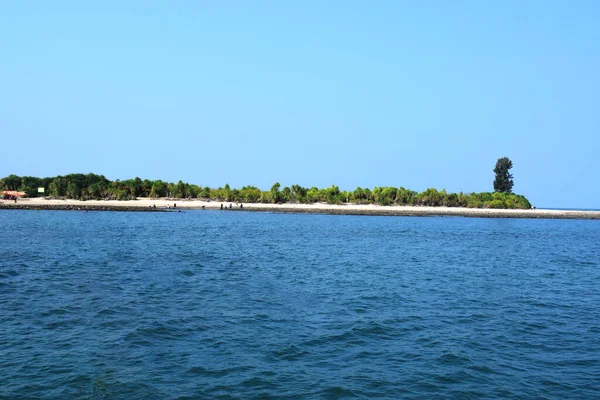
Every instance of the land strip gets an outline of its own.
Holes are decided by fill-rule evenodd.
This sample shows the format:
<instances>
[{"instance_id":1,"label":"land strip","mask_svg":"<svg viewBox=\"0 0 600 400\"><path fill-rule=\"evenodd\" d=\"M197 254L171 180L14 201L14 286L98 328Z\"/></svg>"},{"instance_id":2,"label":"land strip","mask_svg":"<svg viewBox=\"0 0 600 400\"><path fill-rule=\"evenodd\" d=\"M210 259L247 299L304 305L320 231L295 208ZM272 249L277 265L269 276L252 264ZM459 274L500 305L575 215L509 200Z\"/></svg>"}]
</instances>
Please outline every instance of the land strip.
<instances>
[{"instance_id":1,"label":"land strip","mask_svg":"<svg viewBox=\"0 0 600 400\"><path fill-rule=\"evenodd\" d=\"M75 200L60 200L39 198L17 200L17 202L4 200L0 202L0 209L62 210L97 211L136 211L157 212L187 210L221 210L221 204L224 210L232 211L294 213L349 215L398 216L453 216L487 218L522 218L545 219L600 219L600 211L558 210L538 210L491 209L440 207L363 205L349 204L338 205L322 204L264 204L244 203L242 208L235 203L195 200L167 199L158 199L140 198L136 200L126 201L110 200L106 201L98 200L83 201Z\"/></svg>"}]
</instances>

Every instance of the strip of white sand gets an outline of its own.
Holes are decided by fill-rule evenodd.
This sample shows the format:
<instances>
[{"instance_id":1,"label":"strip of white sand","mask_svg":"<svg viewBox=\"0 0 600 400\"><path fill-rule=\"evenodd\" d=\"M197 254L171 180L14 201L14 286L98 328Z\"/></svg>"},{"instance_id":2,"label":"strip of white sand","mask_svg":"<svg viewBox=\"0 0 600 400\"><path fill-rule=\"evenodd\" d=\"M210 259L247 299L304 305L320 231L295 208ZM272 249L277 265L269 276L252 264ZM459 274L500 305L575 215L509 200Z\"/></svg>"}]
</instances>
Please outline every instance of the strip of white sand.
<instances>
[{"instance_id":1,"label":"strip of white sand","mask_svg":"<svg viewBox=\"0 0 600 400\"><path fill-rule=\"evenodd\" d=\"M333 205L320 203L314 204L277 204L255 203L243 203L243 211L261 211L282 212L348 214L383 215L447 216L491 217L528 218L563 218L600 219L600 212L596 211L562 210L525 210L503 209L481 209L450 207L399 206L360 205L354 204ZM18 199L17 206L29 208L37 207L46 208L79 207L87 209L97 207L151 208L164 209L221 209L221 205L229 210L230 203L233 209L240 210L240 204L215 201L205 201L194 199L162 199L141 198L129 201L107 200L90 200L86 201L74 200L62 200L42 198ZM0 201L0 205L4 204L14 206L14 201Z\"/></svg>"}]
</instances>

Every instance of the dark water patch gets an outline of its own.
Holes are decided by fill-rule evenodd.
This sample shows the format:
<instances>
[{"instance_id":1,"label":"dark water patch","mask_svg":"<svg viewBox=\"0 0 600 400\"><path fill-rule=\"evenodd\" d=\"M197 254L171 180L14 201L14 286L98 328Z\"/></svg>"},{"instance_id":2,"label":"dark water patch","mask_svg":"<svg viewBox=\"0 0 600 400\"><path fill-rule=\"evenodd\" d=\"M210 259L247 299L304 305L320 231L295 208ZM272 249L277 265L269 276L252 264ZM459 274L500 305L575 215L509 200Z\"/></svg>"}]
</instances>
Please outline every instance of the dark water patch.
<instances>
[{"instance_id":1,"label":"dark water patch","mask_svg":"<svg viewBox=\"0 0 600 400\"><path fill-rule=\"evenodd\" d=\"M451 353L447 353L438 357L437 362L443 364L454 366L465 366L467 365L472 361L464 355L462 355Z\"/></svg>"},{"instance_id":2,"label":"dark water patch","mask_svg":"<svg viewBox=\"0 0 600 400\"><path fill-rule=\"evenodd\" d=\"M16 277L20 275L20 273L18 270L10 269L3 269L0 273L0 279L7 278Z\"/></svg>"},{"instance_id":3,"label":"dark water patch","mask_svg":"<svg viewBox=\"0 0 600 400\"><path fill-rule=\"evenodd\" d=\"M585 266L595 266L599 265L598 262L589 260L584 260L586 261L581 260L577 262L578 265Z\"/></svg>"},{"instance_id":4,"label":"dark water patch","mask_svg":"<svg viewBox=\"0 0 600 400\"><path fill-rule=\"evenodd\" d=\"M43 317L62 316L67 315L72 313L75 311L71 310L66 309L68 308L62 307L57 307L59 308L54 308L40 313L40 317L45 318Z\"/></svg>"},{"instance_id":5,"label":"dark water patch","mask_svg":"<svg viewBox=\"0 0 600 400\"><path fill-rule=\"evenodd\" d=\"M485 365L473 365L469 367L469 368L479 373L486 374L493 374L497 373L496 371L489 366Z\"/></svg>"},{"instance_id":6,"label":"dark water patch","mask_svg":"<svg viewBox=\"0 0 600 400\"><path fill-rule=\"evenodd\" d=\"M292 345L286 348L277 350L271 352L271 357L276 360L285 361L296 361L301 359L309 354L308 352L297 347Z\"/></svg>"},{"instance_id":7,"label":"dark water patch","mask_svg":"<svg viewBox=\"0 0 600 400\"><path fill-rule=\"evenodd\" d=\"M347 388L339 386L331 386L333 387L328 387L324 389L318 394L320 398L331 399L357 398L362 398L358 394L351 390Z\"/></svg>"},{"instance_id":8,"label":"dark water patch","mask_svg":"<svg viewBox=\"0 0 600 400\"><path fill-rule=\"evenodd\" d=\"M227 376L237 376L240 374L246 373L254 369L251 367L235 367L219 369L210 369L200 366L196 366L188 369L184 373L193 377L195 376L215 378L221 378Z\"/></svg>"},{"instance_id":9,"label":"dark water patch","mask_svg":"<svg viewBox=\"0 0 600 400\"><path fill-rule=\"evenodd\" d=\"M461 371L453 372L443 375L435 375L433 378L436 382L445 386L453 386L459 384L463 384L467 382L471 382L474 380L474 376L464 370L459 370Z\"/></svg>"}]
</instances>

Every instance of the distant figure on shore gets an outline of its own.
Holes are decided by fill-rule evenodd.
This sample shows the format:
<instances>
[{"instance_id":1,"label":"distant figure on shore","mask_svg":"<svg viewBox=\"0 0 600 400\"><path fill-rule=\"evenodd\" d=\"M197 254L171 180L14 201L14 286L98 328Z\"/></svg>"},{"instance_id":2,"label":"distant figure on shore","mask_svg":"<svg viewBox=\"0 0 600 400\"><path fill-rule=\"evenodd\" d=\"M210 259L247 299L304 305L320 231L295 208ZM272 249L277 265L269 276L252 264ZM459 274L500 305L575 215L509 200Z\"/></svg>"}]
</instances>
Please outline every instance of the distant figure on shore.
<instances>
[{"instance_id":1,"label":"distant figure on shore","mask_svg":"<svg viewBox=\"0 0 600 400\"><path fill-rule=\"evenodd\" d=\"M243 205L244 204L240 203L240 209L243 209Z\"/></svg>"},{"instance_id":2,"label":"distant figure on shore","mask_svg":"<svg viewBox=\"0 0 600 400\"><path fill-rule=\"evenodd\" d=\"M176 203L174 203L174 208L176 208Z\"/></svg>"},{"instance_id":3,"label":"distant figure on shore","mask_svg":"<svg viewBox=\"0 0 600 400\"><path fill-rule=\"evenodd\" d=\"M205 209L205 205L201 205L203 206L200 208Z\"/></svg>"},{"instance_id":4,"label":"distant figure on shore","mask_svg":"<svg viewBox=\"0 0 600 400\"><path fill-rule=\"evenodd\" d=\"M229 209L232 209L232 203L229 204Z\"/></svg>"},{"instance_id":5,"label":"distant figure on shore","mask_svg":"<svg viewBox=\"0 0 600 400\"><path fill-rule=\"evenodd\" d=\"M14 200L15 204L17 203L17 199L15 196Z\"/></svg>"},{"instance_id":6,"label":"distant figure on shore","mask_svg":"<svg viewBox=\"0 0 600 400\"><path fill-rule=\"evenodd\" d=\"M170 205L168 203L167 208L170 209Z\"/></svg>"},{"instance_id":7,"label":"distant figure on shore","mask_svg":"<svg viewBox=\"0 0 600 400\"><path fill-rule=\"evenodd\" d=\"M223 205L221 202L221 206L220 207L222 211L223 209Z\"/></svg>"},{"instance_id":8,"label":"distant figure on shore","mask_svg":"<svg viewBox=\"0 0 600 400\"><path fill-rule=\"evenodd\" d=\"M154 210L156 207L156 205L154 203L153 206Z\"/></svg>"}]
</instances>

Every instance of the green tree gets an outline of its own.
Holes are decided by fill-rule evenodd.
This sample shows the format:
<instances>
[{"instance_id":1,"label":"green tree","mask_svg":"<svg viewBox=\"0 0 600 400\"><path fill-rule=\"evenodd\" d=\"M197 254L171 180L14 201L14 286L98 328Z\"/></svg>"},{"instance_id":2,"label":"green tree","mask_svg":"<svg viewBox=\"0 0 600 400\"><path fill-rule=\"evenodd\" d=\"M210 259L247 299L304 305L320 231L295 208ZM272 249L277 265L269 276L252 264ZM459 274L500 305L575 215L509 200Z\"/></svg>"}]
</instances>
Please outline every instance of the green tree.
<instances>
[{"instance_id":1,"label":"green tree","mask_svg":"<svg viewBox=\"0 0 600 400\"><path fill-rule=\"evenodd\" d=\"M222 195L221 195L224 200L230 202L233 200L232 197L232 193L231 188L229 184L225 184L225 186L222 190Z\"/></svg>"},{"instance_id":2,"label":"green tree","mask_svg":"<svg viewBox=\"0 0 600 400\"><path fill-rule=\"evenodd\" d=\"M3 179L4 185L4 189L14 191L18 190L21 184L21 179L20 177L13 174L8 176Z\"/></svg>"},{"instance_id":3,"label":"green tree","mask_svg":"<svg viewBox=\"0 0 600 400\"><path fill-rule=\"evenodd\" d=\"M143 191L143 181L138 177L136 177L132 182L131 186L133 193L134 197L138 197L142 195Z\"/></svg>"},{"instance_id":4,"label":"green tree","mask_svg":"<svg viewBox=\"0 0 600 400\"><path fill-rule=\"evenodd\" d=\"M66 195L67 186L67 182L65 178L61 176L58 176L51 182L55 184L54 185L51 196L56 197L61 197Z\"/></svg>"},{"instance_id":5,"label":"green tree","mask_svg":"<svg viewBox=\"0 0 600 400\"><path fill-rule=\"evenodd\" d=\"M396 197L397 203L401 204L402 205L409 205L413 203L413 200L417 193L413 191L403 188L405 187L401 187L397 190Z\"/></svg>"},{"instance_id":6,"label":"green tree","mask_svg":"<svg viewBox=\"0 0 600 400\"><path fill-rule=\"evenodd\" d=\"M292 194L292 198L294 201L302 203L305 202L307 189L302 187L299 185L292 185L291 190Z\"/></svg>"},{"instance_id":7,"label":"green tree","mask_svg":"<svg viewBox=\"0 0 600 400\"><path fill-rule=\"evenodd\" d=\"M281 187L280 183L277 182L271 187L270 192L271 202L274 203L278 203L281 201L281 197L280 188Z\"/></svg>"},{"instance_id":8,"label":"green tree","mask_svg":"<svg viewBox=\"0 0 600 400\"><path fill-rule=\"evenodd\" d=\"M54 181L53 181L49 183L48 188L47 196L52 197L59 197L59 191L58 184Z\"/></svg>"},{"instance_id":9,"label":"green tree","mask_svg":"<svg viewBox=\"0 0 600 400\"><path fill-rule=\"evenodd\" d=\"M160 180L156 180L153 184L151 188L150 195L150 197L156 198L159 197L166 197L167 195L168 186L167 183Z\"/></svg>"},{"instance_id":10,"label":"green tree","mask_svg":"<svg viewBox=\"0 0 600 400\"><path fill-rule=\"evenodd\" d=\"M86 192L86 196L89 198L93 198L98 199L106 197L107 187L108 186L101 182L96 182L98 183L94 183L87 187Z\"/></svg>"},{"instance_id":11,"label":"green tree","mask_svg":"<svg viewBox=\"0 0 600 400\"><path fill-rule=\"evenodd\" d=\"M0 179L0 189L24 191L31 197L37 196L37 187L46 187L46 195L57 198L66 197L84 200L93 199L113 199L130 200L139 197L161 197L198 198L223 201L286 203L296 202L303 203L325 202L335 204L352 201L359 204L445 206L454 207L528 209L532 206L524 196L512 194L512 175L508 173L513 163L507 158L498 159L496 169L497 179L494 183L496 191L492 193L449 193L444 190L438 191L432 187L420 193L403 188L388 187L362 188L358 187L352 192L342 191L336 186L320 189L316 187L306 188L297 185L281 188L280 183L275 183L270 190L263 191L253 186L246 186L241 189L232 188L227 184L222 188L212 189L207 186L203 187L179 181L175 184L161 181L153 181L136 178L123 181L118 180L110 181L102 175L90 174L71 174L63 176L41 178L11 175Z\"/></svg>"},{"instance_id":12,"label":"green tree","mask_svg":"<svg viewBox=\"0 0 600 400\"><path fill-rule=\"evenodd\" d=\"M203 187L201 192L198 197L208 200L211 198L211 188L208 186L204 186L206 187Z\"/></svg>"},{"instance_id":13,"label":"green tree","mask_svg":"<svg viewBox=\"0 0 600 400\"><path fill-rule=\"evenodd\" d=\"M338 186L333 185L329 188L325 189L325 199L328 204L341 204L342 202L342 195L340 191Z\"/></svg>"},{"instance_id":14,"label":"green tree","mask_svg":"<svg viewBox=\"0 0 600 400\"><path fill-rule=\"evenodd\" d=\"M177 184L175 186L173 197L178 198L186 198L188 193L187 186L185 183L180 180L179 180Z\"/></svg>"},{"instance_id":15,"label":"green tree","mask_svg":"<svg viewBox=\"0 0 600 400\"><path fill-rule=\"evenodd\" d=\"M69 182L67 186L66 195L68 198L75 199L79 199L79 198L81 194L81 188L77 182Z\"/></svg>"},{"instance_id":16,"label":"green tree","mask_svg":"<svg viewBox=\"0 0 600 400\"><path fill-rule=\"evenodd\" d=\"M319 189L315 187L311 187L307 192L306 198L306 202L309 203L315 203L320 201L320 196Z\"/></svg>"},{"instance_id":17,"label":"green tree","mask_svg":"<svg viewBox=\"0 0 600 400\"><path fill-rule=\"evenodd\" d=\"M21 185L20 190L25 191L28 197L37 197L38 195L37 188L43 186L43 180L39 178L27 176L23 176L21 179Z\"/></svg>"},{"instance_id":18,"label":"green tree","mask_svg":"<svg viewBox=\"0 0 600 400\"><path fill-rule=\"evenodd\" d=\"M508 157L498 158L496 165L494 169L495 177L493 184L495 192L499 192L512 193L512 189L514 184L513 179L513 175L508 172L513 166L512 162Z\"/></svg>"},{"instance_id":19,"label":"green tree","mask_svg":"<svg viewBox=\"0 0 600 400\"><path fill-rule=\"evenodd\" d=\"M202 188L199 186L194 184L190 184L188 188L188 195L192 198L198 198L200 193L202 192Z\"/></svg>"},{"instance_id":20,"label":"green tree","mask_svg":"<svg viewBox=\"0 0 600 400\"><path fill-rule=\"evenodd\" d=\"M419 205L428 206L441 206L443 202L443 194L434 188L428 188L428 189L418 194L416 200Z\"/></svg>"},{"instance_id":21,"label":"green tree","mask_svg":"<svg viewBox=\"0 0 600 400\"><path fill-rule=\"evenodd\" d=\"M261 197L261 193L260 189L254 186L244 186L240 191L241 202L242 201L244 202L255 203L259 201Z\"/></svg>"},{"instance_id":22,"label":"green tree","mask_svg":"<svg viewBox=\"0 0 600 400\"><path fill-rule=\"evenodd\" d=\"M361 201L365 199L364 192L363 194L363 190L361 187L357 187L352 193L352 198L355 203L361 204Z\"/></svg>"},{"instance_id":23,"label":"green tree","mask_svg":"<svg viewBox=\"0 0 600 400\"><path fill-rule=\"evenodd\" d=\"M292 198L292 192L290 188L286 186L286 187L283 188L281 192L281 197L284 203L289 203Z\"/></svg>"}]
</instances>

